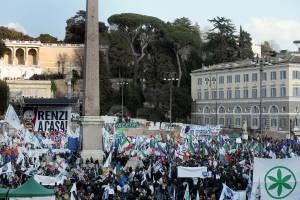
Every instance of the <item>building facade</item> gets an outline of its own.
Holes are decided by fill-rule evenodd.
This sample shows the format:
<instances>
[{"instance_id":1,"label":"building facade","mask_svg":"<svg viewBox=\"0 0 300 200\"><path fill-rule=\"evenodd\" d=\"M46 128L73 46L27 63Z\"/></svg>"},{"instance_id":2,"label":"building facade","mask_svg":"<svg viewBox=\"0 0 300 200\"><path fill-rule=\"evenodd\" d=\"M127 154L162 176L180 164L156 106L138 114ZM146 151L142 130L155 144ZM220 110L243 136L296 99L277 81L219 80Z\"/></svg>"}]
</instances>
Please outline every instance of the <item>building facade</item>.
<instances>
[{"instance_id":1,"label":"building facade","mask_svg":"<svg viewBox=\"0 0 300 200\"><path fill-rule=\"evenodd\" d=\"M191 92L193 100L191 118L192 116L192 123L204 125L207 124L219 124L225 127L234 128L241 128L245 123L250 131L257 132L262 127L262 131L278 133L288 133L299 130L300 124L300 64L294 56L287 59L274 62L262 63L258 63L251 61L244 61L233 63L225 63L193 71L191 74Z\"/></svg>"},{"instance_id":2,"label":"building facade","mask_svg":"<svg viewBox=\"0 0 300 200\"><path fill-rule=\"evenodd\" d=\"M84 59L84 44L68 44L60 43L54 44L42 43L39 41L26 41L4 40L5 44L7 48L4 54L4 57L0 59L0 79L29 79L32 75L37 74L45 74L57 73L66 74L74 69L81 73ZM105 59L107 59L108 45L100 45L100 49L104 54Z\"/></svg>"},{"instance_id":3,"label":"building facade","mask_svg":"<svg viewBox=\"0 0 300 200\"><path fill-rule=\"evenodd\" d=\"M26 79L30 78L33 74L54 73L60 73L64 74L74 69L80 71L82 66L82 57L84 45L80 44L52 44L42 43L39 41L18 41L4 40L5 44L7 48L2 59L0 59L0 79Z\"/></svg>"}]
</instances>

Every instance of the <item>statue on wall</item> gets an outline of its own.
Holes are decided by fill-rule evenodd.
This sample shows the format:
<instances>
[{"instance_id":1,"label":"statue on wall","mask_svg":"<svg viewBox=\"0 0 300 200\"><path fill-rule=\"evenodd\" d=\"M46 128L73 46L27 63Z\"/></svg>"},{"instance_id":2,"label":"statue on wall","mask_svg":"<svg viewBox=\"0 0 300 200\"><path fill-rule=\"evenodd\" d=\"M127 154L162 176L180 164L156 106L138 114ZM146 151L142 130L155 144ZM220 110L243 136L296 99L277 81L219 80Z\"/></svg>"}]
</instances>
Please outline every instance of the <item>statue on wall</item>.
<instances>
[{"instance_id":1,"label":"statue on wall","mask_svg":"<svg viewBox=\"0 0 300 200\"><path fill-rule=\"evenodd\" d=\"M243 134L248 134L247 129L247 120L244 120L243 123L242 127L243 131Z\"/></svg>"}]
</instances>

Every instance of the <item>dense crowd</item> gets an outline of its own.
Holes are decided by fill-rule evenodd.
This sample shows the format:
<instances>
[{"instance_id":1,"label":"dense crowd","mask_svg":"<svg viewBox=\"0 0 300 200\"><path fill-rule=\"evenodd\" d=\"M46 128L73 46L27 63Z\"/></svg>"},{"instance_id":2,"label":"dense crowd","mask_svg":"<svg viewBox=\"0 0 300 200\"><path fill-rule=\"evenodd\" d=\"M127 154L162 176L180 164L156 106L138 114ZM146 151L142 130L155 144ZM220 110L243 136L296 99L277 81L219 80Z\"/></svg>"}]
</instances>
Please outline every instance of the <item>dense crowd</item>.
<instances>
[{"instance_id":1,"label":"dense crowd","mask_svg":"<svg viewBox=\"0 0 300 200\"><path fill-rule=\"evenodd\" d=\"M198 140L199 148L194 144L193 152L187 150L187 153L181 153L176 151L176 145L170 140L165 141L166 147L159 153L151 153L144 156L133 158L133 155L128 155L129 149L124 149L121 153L119 148L111 148L111 152L106 152L106 166L96 160L91 159L83 160L78 152L70 152L58 153L50 152L44 153L36 157L31 157L25 154L24 161L18 162L18 155L13 153L7 154L7 150L8 146L2 145L1 152L1 156L2 164L9 161L13 163L13 173L6 174L2 174L0 178L0 187L5 188L15 188L24 183L27 179L35 174L50 176L62 175L66 177L62 184L47 187L55 189L57 199L70 199L70 190L73 184L76 183L77 189L76 199L137 199L141 200L152 199L162 200L167 199L183 199L187 184L192 198L195 199L198 191L200 199L218 199L222 190L222 183L226 183L226 185L234 190L243 190L250 191L251 187L251 180L253 157L278 158L296 157L300 155L300 143L296 140L277 140L270 138L249 138L238 143L234 140L213 139L205 140ZM205 178L177 178L177 166L186 166L191 167L206 166L212 176ZM58 163L64 161L65 167L59 168ZM148 144L143 148L149 148Z\"/></svg>"}]
</instances>

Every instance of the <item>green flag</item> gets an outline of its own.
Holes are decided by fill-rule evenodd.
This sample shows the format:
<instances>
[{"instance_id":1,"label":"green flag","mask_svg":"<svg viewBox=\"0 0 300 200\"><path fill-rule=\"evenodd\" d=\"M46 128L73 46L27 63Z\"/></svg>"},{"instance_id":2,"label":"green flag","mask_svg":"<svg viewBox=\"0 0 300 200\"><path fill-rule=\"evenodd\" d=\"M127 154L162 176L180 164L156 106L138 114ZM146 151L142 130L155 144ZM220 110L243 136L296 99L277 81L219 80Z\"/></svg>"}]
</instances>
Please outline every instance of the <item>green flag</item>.
<instances>
[{"instance_id":1,"label":"green flag","mask_svg":"<svg viewBox=\"0 0 300 200\"><path fill-rule=\"evenodd\" d=\"M184 195L184 200L191 200L190 194L189 191L189 187L187 183L186 189Z\"/></svg>"}]
</instances>

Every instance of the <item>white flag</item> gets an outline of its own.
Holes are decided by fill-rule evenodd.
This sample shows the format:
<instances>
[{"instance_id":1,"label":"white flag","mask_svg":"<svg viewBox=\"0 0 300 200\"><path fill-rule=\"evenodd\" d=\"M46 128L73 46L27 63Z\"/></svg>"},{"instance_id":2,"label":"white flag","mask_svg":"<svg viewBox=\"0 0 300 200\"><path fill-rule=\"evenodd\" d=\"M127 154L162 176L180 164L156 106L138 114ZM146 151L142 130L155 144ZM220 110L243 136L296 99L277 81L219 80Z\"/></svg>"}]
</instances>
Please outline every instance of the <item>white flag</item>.
<instances>
[{"instance_id":1,"label":"white flag","mask_svg":"<svg viewBox=\"0 0 300 200\"><path fill-rule=\"evenodd\" d=\"M16 129L19 130L22 128L20 121L12 105L9 105L8 109L7 110L5 115L5 119L4 120L10 125Z\"/></svg>"},{"instance_id":2,"label":"white flag","mask_svg":"<svg viewBox=\"0 0 300 200\"><path fill-rule=\"evenodd\" d=\"M196 200L200 200L199 193L198 189L197 192Z\"/></svg>"},{"instance_id":3,"label":"white flag","mask_svg":"<svg viewBox=\"0 0 300 200\"><path fill-rule=\"evenodd\" d=\"M260 187L261 199L264 200L274 199L295 200L300 200L300 172L299 168L300 164L300 158L276 159L272 159L254 158L254 164L253 181L254 181L253 185L258 185L254 183L259 181Z\"/></svg>"},{"instance_id":4,"label":"white flag","mask_svg":"<svg viewBox=\"0 0 300 200\"><path fill-rule=\"evenodd\" d=\"M11 162L9 162L5 164L0 168L0 174L3 174L12 173L12 167Z\"/></svg>"},{"instance_id":5,"label":"white flag","mask_svg":"<svg viewBox=\"0 0 300 200\"><path fill-rule=\"evenodd\" d=\"M73 183L73 185L70 191L71 195L71 196L70 200L75 200L78 199L74 196L78 194L77 193L76 183ZM75 192L75 195L72 193Z\"/></svg>"},{"instance_id":6,"label":"white flag","mask_svg":"<svg viewBox=\"0 0 300 200\"><path fill-rule=\"evenodd\" d=\"M104 165L102 166L105 167L109 167L111 163L112 158L112 154L111 151L107 159L106 160Z\"/></svg>"},{"instance_id":7,"label":"white flag","mask_svg":"<svg viewBox=\"0 0 300 200\"><path fill-rule=\"evenodd\" d=\"M225 184L223 184L223 187L222 192L220 196L219 200L224 200L225 198L225 197L230 199L233 200L237 200L241 199L239 197L239 192L234 191Z\"/></svg>"}]
</instances>

